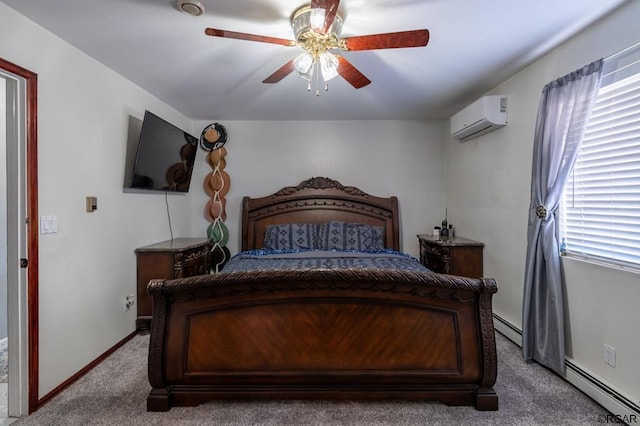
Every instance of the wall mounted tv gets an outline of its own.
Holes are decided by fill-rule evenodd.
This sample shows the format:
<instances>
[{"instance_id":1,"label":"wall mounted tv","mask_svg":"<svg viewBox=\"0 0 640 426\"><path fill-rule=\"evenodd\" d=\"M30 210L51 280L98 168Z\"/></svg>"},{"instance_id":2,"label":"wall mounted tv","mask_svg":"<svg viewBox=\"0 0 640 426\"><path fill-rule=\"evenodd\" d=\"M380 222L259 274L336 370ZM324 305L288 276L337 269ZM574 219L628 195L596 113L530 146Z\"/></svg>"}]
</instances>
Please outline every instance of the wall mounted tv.
<instances>
[{"instance_id":1,"label":"wall mounted tv","mask_svg":"<svg viewBox=\"0 0 640 426\"><path fill-rule=\"evenodd\" d=\"M134 163L133 173L129 182L129 187L134 188L150 190L178 192L188 192L197 151L198 139L147 110L144 115Z\"/></svg>"}]
</instances>

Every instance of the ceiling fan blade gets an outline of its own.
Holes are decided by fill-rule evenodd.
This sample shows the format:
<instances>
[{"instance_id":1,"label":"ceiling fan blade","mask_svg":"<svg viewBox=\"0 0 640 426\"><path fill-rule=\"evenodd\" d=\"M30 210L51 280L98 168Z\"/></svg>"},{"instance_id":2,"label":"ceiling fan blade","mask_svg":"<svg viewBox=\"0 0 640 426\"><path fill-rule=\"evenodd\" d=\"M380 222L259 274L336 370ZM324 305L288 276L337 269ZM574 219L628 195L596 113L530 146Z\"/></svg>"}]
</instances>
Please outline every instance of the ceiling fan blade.
<instances>
[{"instance_id":1,"label":"ceiling fan blade","mask_svg":"<svg viewBox=\"0 0 640 426\"><path fill-rule=\"evenodd\" d=\"M255 35L251 34L230 31L218 29L210 28L205 28L205 34L212 36L237 39L260 42L283 45L288 46L295 46L296 42L292 40L285 39L266 36Z\"/></svg>"},{"instance_id":2,"label":"ceiling fan blade","mask_svg":"<svg viewBox=\"0 0 640 426\"><path fill-rule=\"evenodd\" d=\"M294 60L292 59L263 81L263 83L276 83L280 81L295 70Z\"/></svg>"},{"instance_id":3,"label":"ceiling fan blade","mask_svg":"<svg viewBox=\"0 0 640 426\"><path fill-rule=\"evenodd\" d=\"M347 60L342 56L337 56L339 63L338 70L337 70L340 75L355 88L358 89L363 87L371 83L369 79L357 69Z\"/></svg>"},{"instance_id":4,"label":"ceiling fan blade","mask_svg":"<svg viewBox=\"0 0 640 426\"><path fill-rule=\"evenodd\" d=\"M406 31L399 32L378 34L361 36L347 37L342 39L345 45L347 51L351 51L381 49L416 47L426 46L429 40L429 31L425 29L420 30Z\"/></svg>"},{"instance_id":5,"label":"ceiling fan blade","mask_svg":"<svg viewBox=\"0 0 640 426\"><path fill-rule=\"evenodd\" d=\"M325 20L323 29L322 34L326 33L333 23L339 6L340 0L311 0L311 8L323 8L325 11Z\"/></svg>"}]
</instances>

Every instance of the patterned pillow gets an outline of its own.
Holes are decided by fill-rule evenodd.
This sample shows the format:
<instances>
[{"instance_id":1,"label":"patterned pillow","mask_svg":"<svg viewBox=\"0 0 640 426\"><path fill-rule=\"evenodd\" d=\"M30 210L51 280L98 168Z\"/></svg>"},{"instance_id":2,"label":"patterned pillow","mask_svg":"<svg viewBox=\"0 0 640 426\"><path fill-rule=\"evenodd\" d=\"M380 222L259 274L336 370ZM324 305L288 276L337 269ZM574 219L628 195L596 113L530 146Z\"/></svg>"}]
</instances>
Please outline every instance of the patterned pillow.
<instances>
[{"instance_id":1,"label":"patterned pillow","mask_svg":"<svg viewBox=\"0 0 640 426\"><path fill-rule=\"evenodd\" d=\"M384 228L369 226L365 224L351 223L337 221L333 221L319 226L318 234L318 249L325 250L343 249L348 250L374 250L384 248L382 233Z\"/></svg>"},{"instance_id":2,"label":"patterned pillow","mask_svg":"<svg viewBox=\"0 0 640 426\"><path fill-rule=\"evenodd\" d=\"M318 228L317 224L280 224L276 225L270 225L265 228L264 249L284 250L291 249L314 249L316 245Z\"/></svg>"},{"instance_id":3,"label":"patterned pillow","mask_svg":"<svg viewBox=\"0 0 640 426\"><path fill-rule=\"evenodd\" d=\"M381 249L385 248L385 243L384 245L385 238L385 234L384 230L385 230L383 226L372 226L373 236L374 240L373 245L375 246L374 249Z\"/></svg>"}]
</instances>

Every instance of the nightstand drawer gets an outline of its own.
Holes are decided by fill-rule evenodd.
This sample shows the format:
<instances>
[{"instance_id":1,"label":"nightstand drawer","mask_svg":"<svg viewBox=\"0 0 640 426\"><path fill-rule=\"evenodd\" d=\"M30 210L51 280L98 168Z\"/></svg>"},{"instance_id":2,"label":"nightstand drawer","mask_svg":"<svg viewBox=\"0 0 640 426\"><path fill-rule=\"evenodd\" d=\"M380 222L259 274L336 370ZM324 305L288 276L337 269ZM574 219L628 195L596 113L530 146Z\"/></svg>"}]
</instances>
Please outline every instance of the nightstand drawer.
<instances>
[{"instance_id":1,"label":"nightstand drawer","mask_svg":"<svg viewBox=\"0 0 640 426\"><path fill-rule=\"evenodd\" d=\"M201 275L209 273L209 257L210 247L207 243L207 245L184 251L180 253L176 253L174 257L174 278L180 278Z\"/></svg>"},{"instance_id":2,"label":"nightstand drawer","mask_svg":"<svg viewBox=\"0 0 640 426\"><path fill-rule=\"evenodd\" d=\"M425 254L422 258L421 263L432 271L440 273L444 273L444 265L440 256L433 255L429 254Z\"/></svg>"},{"instance_id":3,"label":"nightstand drawer","mask_svg":"<svg viewBox=\"0 0 640 426\"><path fill-rule=\"evenodd\" d=\"M427 244L423 244L423 245L422 249L425 255L440 257L442 256L442 249L440 246Z\"/></svg>"},{"instance_id":4,"label":"nightstand drawer","mask_svg":"<svg viewBox=\"0 0 640 426\"><path fill-rule=\"evenodd\" d=\"M434 272L455 275L478 278L483 276L483 250L484 244L480 242L458 237L442 239L428 235L418 235L420 251L420 262L425 266Z\"/></svg>"}]
</instances>

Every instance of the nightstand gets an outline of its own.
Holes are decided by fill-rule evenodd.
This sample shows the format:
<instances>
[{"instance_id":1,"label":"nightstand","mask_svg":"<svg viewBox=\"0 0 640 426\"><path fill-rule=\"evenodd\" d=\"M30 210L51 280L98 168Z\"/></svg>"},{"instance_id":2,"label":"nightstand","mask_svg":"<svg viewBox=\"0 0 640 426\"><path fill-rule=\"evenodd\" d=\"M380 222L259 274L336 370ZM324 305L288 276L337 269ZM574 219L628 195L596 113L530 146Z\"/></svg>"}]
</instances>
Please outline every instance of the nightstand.
<instances>
[{"instance_id":1,"label":"nightstand","mask_svg":"<svg viewBox=\"0 0 640 426\"><path fill-rule=\"evenodd\" d=\"M210 273L210 257L211 245L210 240L203 238L179 238L142 247L135 250L137 261L137 316L136 327L143 334L149 332L152 315L152 299L147 293L147 285L151 279L171 279L202 275Z\"/></svg>"},{"instance_id":2,"label":"nightstand","mask_svg":"<svg viewBox=\"0 0 640 426\"><path fill-rule=\"evenodd\" d=\"M420 262L425 266L434 272L446 274L479 278L483 276L483 251L484 243L460 237L435 237L431 235L423 234L416 235L419 239L420 253Z\"/></svg>"}]
</instances>

